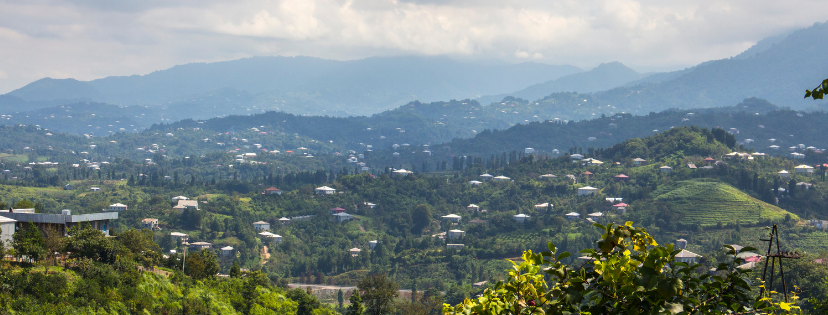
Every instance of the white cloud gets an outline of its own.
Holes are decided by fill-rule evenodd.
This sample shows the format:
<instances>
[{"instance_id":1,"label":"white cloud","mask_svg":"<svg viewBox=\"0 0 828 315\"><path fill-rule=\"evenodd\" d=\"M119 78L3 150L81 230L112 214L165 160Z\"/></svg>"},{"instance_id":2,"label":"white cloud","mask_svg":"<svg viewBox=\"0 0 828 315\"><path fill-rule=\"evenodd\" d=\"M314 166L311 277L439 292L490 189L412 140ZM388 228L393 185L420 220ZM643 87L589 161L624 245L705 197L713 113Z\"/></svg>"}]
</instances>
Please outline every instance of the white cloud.
<instances>
[{"instance_id":1,"label":"white cloud","mask_svg":"<svg viewBox=\"0 0 828 315\"><path fill-rule=\"evenodd\" d=\"M571 64L586 68L605 62L618 60L642 71L684 68L706 60L724 58L737 54L762 38L824 20L821 2L809 0L775 1L702 1L680 2L651 0L537 1L520 0L506 2L486 0L426 1L380 0L251 0L230 2L185 0L181 1L145 1L133 4L107 1L0 1L0 55L5 56L0 61L0 93L5 93L44 76L69 77L86 80L112 75L142 74L188 62L227 60L256 55L305 55L336 59L350 59L381 55L449 55L461 58L494 58L517 62L530 59L553 64Z\"/></svg>"}]
</instances>

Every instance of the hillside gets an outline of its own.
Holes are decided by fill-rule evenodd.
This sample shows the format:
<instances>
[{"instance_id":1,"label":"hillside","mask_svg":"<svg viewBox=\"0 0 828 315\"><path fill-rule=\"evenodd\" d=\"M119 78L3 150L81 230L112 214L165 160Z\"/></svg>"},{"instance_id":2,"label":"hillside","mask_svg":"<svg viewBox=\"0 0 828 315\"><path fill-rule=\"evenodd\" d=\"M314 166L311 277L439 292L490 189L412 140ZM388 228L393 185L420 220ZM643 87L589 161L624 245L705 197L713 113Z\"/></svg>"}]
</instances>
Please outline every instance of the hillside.
<instances>
[{"instance_id":1,"label":"hillside","mask_svg":"<svg viewBox=\"0 0 828 315\"><path fill-rule=\"evenodd\" d=\"M795 220L800 219L796 215L784 210L754 198L731 186L716 180L702 179L694 179L661 185L657 190L651 193L654 203L680 215L680 225L700 225L708 227L720 224L736 224L755 225L770 220L778 222L784 220L788 216Z\"/></svg>"},{"instance_id":2,"label":"hillside","mask_svg":"<svg viewBox=\"0 0 828 315\"><path fill-rule=\"evenodd\" d=\"M463 62L444 57L378 57L347 61L327 60L309 57L256 57L223 62L186 64L148 74L123 77L109 77L90 81L42 79L7 94L30 102L30 108L47 101L75 102L80 101L104 102L121 105L156 105L204 98L221 90L232 89L251 94L253 98L248 104L271 110L277 109L300 114L314 114L340 112L348 114L371 114L402 105L413 100L429 101L467 98L485 94L506 92L581 71L574 66L557 66L533 63L507 64L488 61ZM0 102L0 110L7 111L14 108ZM211 100L202 100L201 104L209 104Z\"/></svg>"},{"instance_id":3,"label":"hillside","mask_svg":"<svg viewBox=\"0 0 828 315\"><path fill-rule=\"evenodd\" d=\"M528 100L537 100L554 93L566 92L589 93L612 89L643 78L647 76L646 74L641 74L619 62L612 62L608 63L604 63L588 71L569 75L553 80L533 85L521 90L495 96L489 96L478 99L481 103L486 104L498 101L507 96L511 96Z\"/></svg>"}]
</instances>

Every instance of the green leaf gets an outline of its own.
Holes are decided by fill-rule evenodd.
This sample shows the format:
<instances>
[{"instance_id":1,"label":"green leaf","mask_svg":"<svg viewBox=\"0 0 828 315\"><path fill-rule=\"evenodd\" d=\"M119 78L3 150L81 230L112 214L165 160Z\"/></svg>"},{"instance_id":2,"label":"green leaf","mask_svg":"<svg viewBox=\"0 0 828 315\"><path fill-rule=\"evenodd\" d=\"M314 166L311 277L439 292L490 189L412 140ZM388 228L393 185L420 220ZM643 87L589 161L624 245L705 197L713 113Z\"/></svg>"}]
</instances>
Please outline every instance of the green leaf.
<instances>
[{"instance_id":1,"label":"green leaf","mask_svg":"<svg viewBox=\"0 0 828 315\"><path fill-rule=\"evenodd\" d=\"M673 314L677 314L683 312L684 310L683 305L682 305L678 303L665 303L665 304L664 308L668 311Z\"/></svg>"},{"instance_id":2,"label":"green leaf","mask_svg":"<svg viewBox=\"0 0 828 315\"><path fill-rule=\"evenodd\" d=\"M562 253L556 257L556 260L560 261L561 260L570 256L571 256L571 253L567 252L564 252Z\"/></svg>"}]
</instances>

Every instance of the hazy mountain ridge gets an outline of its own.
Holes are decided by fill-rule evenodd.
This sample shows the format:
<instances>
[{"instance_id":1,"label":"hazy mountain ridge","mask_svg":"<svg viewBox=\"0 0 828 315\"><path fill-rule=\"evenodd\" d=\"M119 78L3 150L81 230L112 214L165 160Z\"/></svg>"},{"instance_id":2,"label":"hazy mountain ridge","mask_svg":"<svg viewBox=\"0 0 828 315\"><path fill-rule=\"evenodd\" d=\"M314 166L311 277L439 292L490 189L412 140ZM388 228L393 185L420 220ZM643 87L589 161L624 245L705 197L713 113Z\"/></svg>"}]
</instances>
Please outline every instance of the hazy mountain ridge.
<instances>
[{"instance_id":1,"label":"hazy mountain ridge","mask_svg":"<svg viewBox=\"0 0 828 315\"><path fill-rule=\"evenodd\" d=\"M428 101L472 97L486 93L511 91L536 83L582 71L574 66L558 66L534 63L504 64L485 61L465 62L443 57L405 57L378 57L347 61L338 61L309 57L255 57L223 62L186 64L140 76L110 77L89 81L42 79L7 94L28 101L91 101L125 105L143 104L152 105L197 98L227 88L254 94L256 105L272 108L275 101L287 101L281 109L300 114L312 113L319 108L356 114L370 114L402 105L413 100Z\"/></svg>"}]
</instances>

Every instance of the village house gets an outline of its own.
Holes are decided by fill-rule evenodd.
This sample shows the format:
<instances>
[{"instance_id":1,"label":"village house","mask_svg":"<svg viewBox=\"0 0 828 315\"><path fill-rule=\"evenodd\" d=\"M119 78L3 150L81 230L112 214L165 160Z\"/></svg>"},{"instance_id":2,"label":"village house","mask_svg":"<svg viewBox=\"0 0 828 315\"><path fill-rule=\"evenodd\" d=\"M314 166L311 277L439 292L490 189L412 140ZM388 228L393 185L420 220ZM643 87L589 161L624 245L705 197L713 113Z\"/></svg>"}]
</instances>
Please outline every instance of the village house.
<instances>
[{"instance_id":1,"label":"village house","mask_svg":"<svg viewBox=\"0 0 828 315\"><path fill-rule=\"evenodd\" d=\"M270 225L268 222L262 221L258 221L253 223L254 229L257 231L265 231L270 229Z\"/></svg>"},{"instance_id":2,"label":"village house","mask_svg":"<svg viewBox=\"0 0 828 315\"><path fill-rule=\"evenodd\" d=\"M234 248L230 246L225 246L220 249L221 253L221 256L228 257L233 256L234 252Z\"/></svg>"},{"instance_id":3,"label":"village house","mask_svg":"<svg viewBox=\"0 0 828 315\"><path fill-rule=\"evenodd\" d=\"M672 172L672 168L669 166L665 166L667 165L660 167L659 170L662 173L668 174Z\"/></svg>"},{"instance_id":4,"label":"village house","mask_svg":"<svg viewBox=\"0 0 828 315\"><path fill-rule=\"evenodd\" d=\"M780 177L787 179L790 177L790 173L786 170L782 170L777 173Z\"/></svg>"},{"instance_id":5,"label":"village house","mask_svg":"<svg viewBox=\"0 0 828 315\"><path fill-rule=\"evenodd\" d=\"M371 240L373 241L369 241L369 249L373 250L377 245L378 244L378 240Z\"/></svg>"},{"instance_id":6,"label":"village house","mask_svg":"<svg viewBox=\"0 0 828 315\"><path fill-rule=\"evenodd\" d=\"M616 182L625 182L629 180L629 176L628 176L624 174L620 174L613 177Z\"/></svg>"},{"instance_id":7,"label":"village house","mask_svg":"<svg viewBox=\"0 0 828 315\"><path fill-rule=\"evenodd\" d=\"M534 207L535 210L538 211L542 212L548 210L546 209L551 209L555 206L549 203L539 203L541 204L536 204Z\"/></svg>"},{"instance_id":8,"label":"village house","mask_svg":"<svg viewBox=\"0 0 828 315\"><path fill-rule=\"evenodd\" d=\"M475 204L469 204L466 208L467 210L472 211L477 211L479 210L479 206Z\"/></svg>"},{"instance_id":9,"label":"village house","mask_svg":"<svg viewBox=\"0 0 828 315\"><path fill-rule=\"evenodd\" d=\"M703 162L708 165L712 165L712 164L716 163L716 160L710 157L708 157L704 159Z\"/></svg>"},{"instance_id":10,"label":"village house","mask_svg":"<svg viewBox=\"0 0 828 315\"><path fill-rule=\"evenodd\" d=\"M103 210L104 211L127 211L127 206L123 204L119 203L117 203L110 205L108 208Z\"/></svg>"},{"instance_id":11,"label":"village house","mask_svg":"<svg viewBox=\"0 0 828 315\"><path fill-rule=\"evenodd\" d=\"M442 216L442 218L449 221L453 223L459 223L462 217L458 215L454 214L450 214L448 215Z\"/></svg>"},{"instance_id":12,"label":"village house","mask_svg":"<svg viewBox=\"0 0 828 315\"><path fill-rule=\"evenodd\" d=\"M620 203L612 206L616 209L616 210L618 214L625 214L627 209L628 205L624 203Z\"/></svg>"},{"instance_id":13,"label":"village house","mask_svg":"<svg viewBox=\"0 0 828 315\"><path fill-rule=\"evenodd\" d=\"M318 195L324 195L333 194L337 191L335 189L327 186L323 186L315 188L315 193Z\"/></svg>"},{"instance_id":14,"label":"village house","mask_svg":"<svg viewBox=\"0 0 828 315\"><path fill-rule=\"evenodd\" d=\"M73 190L74 188L75 187L71 184L67 184L62 188L65 190Z\"/></svg>"},{"instance_id":15,"label":"village house","mask_svg":"<svg viewBox=\"0 0 828 315\"><path fill-rule=\"evenodd\" d=\"M291 220L289 218L283 217L279 219L279 223L282 225L284 225L289 224Z\"/></svg>"},{"instance_id":16,"label":"village house","mask_svg":"<svg viewBox=\"0 0 828 315\"><path fill-rule=\"evenodd\" d=\"M697 169L697 166L695 164L691 163L686 165L688 166L687 167L690 169Z\"/></svg>"},{"instance_id":17,"label":"village house","mask_svg":"<svg viewBox=\"0 0 828 315\"><path fill-rule=\"evenodd\" d=\"M508 177L504 176L500 175L502 176L497 176L493 178L493 181L500 182L506 182L512 180Z\"/></svg>"},{"instance_id":18,"label":"village house","mask_svg":"<svg viewBox=\"0 0 828 315\"><path fill-rule=\"evenodd\" d=\"M809 190L813 185L809 183L803 182L799 182L795 184L798 189L802 189Z\"/></svg>"},{"instance_id":19,"label":"village house","mask_svg":"<svg viewBox=\"0 0 828 315\"><path fill-rule=\"evenodd\" d=\"M645 165L644 164L646 163L646 159L636 158L632 160L635 166Z\"/></svg>"},{"instance_id":20,"label":"village house","mask_svg":"<svg viewBox=\"0 0 828 315\"><path fill-rule=\"evenodd\" d=\"M361 251L361 249L355 247L350 249L349 252L352 257L358 257Z\"/></svg>"},{"instance_id":21,"label":"village house","mask_svg":"<svg viewBox=\"0 0 828 315\"><path fill-rule=\"evenodd\" d=\"M393 171L392 172L392 176L395 177L404 177L412 173L414 173L413 172L403 169L398 169Z\"/></svg>"},{"instance_id":22,"label":"village house","mask_svg":"<svg viewBox=\"0 0 828 315\"><path fill-rule=\"evenodd\" d=\"M199 210L198 204L198 200L178 200L177 206L173 208L175 208L179 210L179 211L183 211L183 209Z\"/></svg>"},{"instance_id":23,"label":"village house","mask_svg":"<svg viewBox=\"0 0 828 315\"><path fill-rule=\"evenodd\" d=\"M446 244L446 248L448 249L455 250L459 250L463 249L464 245L465 244Z\"/></svg>"},{"instance_id":24,"label":"village house","mask_svg":"<svg viewBox=\"0 0 828 315\"><path fill-rule=\"evenodd\" d=\"M13 219L1 216L0 217L0 243L3 243L5 245L12 242L13 239L13 235L15 231L15 226L17 221Z\"/></svg>"},{"instance_id":25,"label":"village house","mask_svg":"<svg viewBox=\"0 0 828 315\"><path fill-rule=\"evenodd\" d=\"M579 160L584 158L584 156L580 154L571 154L570 157L572 159L577 159Z\"/></svg>"},{"instance_id":26,"label":"village house","mask_svg":"<svg viewBox=\"0 0 828 315\"><path fill-rule=\"evenodd\" d=\"M262 238L265 243L277 243L277 244L282 242L282 236L265 231L264 232L260 232L258 235Z\"/></svg>"},{"instance_id":27,"label":"village house","mask_svg":"<svg viewBox=\"0 0 828 315\"><path fill-rule=\"evenodd\" d=\"M332 214L345 213L346 211L347 210L339 207L337 207L329 209L329 213Z\"/></svg>"},{"instance_id":28,"label":"village house","mask_svg":"<svg viewBox=\"0 0 828 315\"><path fill-rule=\"evenodd\" d=\"M513 216L513 220L514 220L519 223L524 223L530 219L530 216L525 214L518 214Z\"/></svg>"},{"instance_id":29,"label":"village house","mask_svg":"<svg viewBox=\"0 0 828 315\"><path fill-rule=\"evenodd\" d=\"M810 220L809 223L814 227L818 229L822 229L823 230L828 229L828 220Z\"/></svg>"},{"instance_id":30,"label":"village house","mask_svg":"<svg viewBox=\"0 0 828 315\"><path fill-rule=\"evenodd\" d=\"M813 167L809 165L800 165L795 167L795 173L809 174L814 172L814 167Z\"/></svg>"},{"instance_id":31,"label":"village house","mask_svg":"<svg viewBox=\"0 0 828 315\"><path fill-rule=\"evenodd\" d=\"M176 202L180 200L187 200L190 198L183 196L176 196L171 198L171 201Z\"/></svg>"},{"instance_id":32,"label":"village house","mask_svg":"<svg viewBox=\"0 0 828 315\"><path fill-rule=\"evenodd\" d=\"M90 189L91 191L96 192L101 191L101 188L97 187L91 187Z\"/></svg>"},{"instance_id":33,"label":"village house","mask_svg":"<svg viewBox=\"0 0 828 315\"><path fill-rule=\"evenodd\" d=\"M178 232L171 232L170 235L173 240L173 241L177 242L179 241L184 242L188 241L189 234L186 234Z\"/></svg>"},{"instance_id":34,"label":"village house","mask_svg":"<svg viewBox=\"0 0 828 315\"><path fill-rule=\"evenodd\" d=\"M455 229L451 230L450 230L446 233L446 237L450 239L465 237L465 232L461 230Z\"/></svg>"},{"instance_id":35,"label":"village house","mask_svg":"<svg viewBox=\"0 0 828 315\"><path fill-rule=\"evenodd\" d=\"M487 174L488 173L480 175L480 177L483 181L487 181L493 178L493 175Z\"/></svg>"},{"instance_id":36,"label":"village house","mask_svg":"<svg viewBox=\"0 0 828 315\"><path fill-rule=\"evenodd\" d=\"M592 178L594 174L588 171L584 171L586 172L581 173L581 177L583 177Z\"/></svg>"},{"instance_id":37,"label":"village house","mask_svg":"<svg viewBox=\"0 0 828 315\"><path fill-rule=\"evenodd\" d=\"M145 218L144 220L143 218L141 225L143 229L145 229L154 230L159 229L158 224L158 219L152 218Z\"/></svg>"},{"instance_id":38,"label":"village house","mask_svg":"<svg viewBox=\"0 0 828 315\"><path fill-rule=\"evenodd\" d=\"M540 175L540 179L549 180L555 179L557 176L550 173L551 174L548 174Z\"/></svg>"},{"instance_id":39,"label":"village house","mask_svg":"<svg viewBox=\"0 0 828 315\"><path fill-rule=\"evenodd\" d=\"M208 242L193 242L195 243L190 243L190 250L196 251L201 250L209 250L211 249L213 244Z\"/></svg>"},{"instance_id":40,"label":"village house","mask_svg":"<svg viewBox=\"0 0 828 315\"><path fill-rule=\"evenodd\" d=\"M579 219L580 218L580 214L575 212L571 212L566 214L565 213L566 220L569 221L575 221Z\"/></svg>"},{"instance_id":41,"label":"village house","mask_svg":"<svg viewBox=\"0 0 828 315\"><path fill-rule=\"evenodd\" d=\"M0 211L0 217L11 219L16 221L16 226L12 231L27 227L29 223L35 224L40 230L54 229L61 235L66 236L69 230L73 227L81 225L89 226L100 231L109 237L110 230L109 228L111 220L118 219L118 212L110 212L94 213L78 215L71 215L71 210L67 209L62 210L60 214L56 214L34 213L34 209L11 209Z\"/></svg>"},{"instance_id":42,"label":"village house","mask_svg":"<svg viewBox=\"0 0 828 315\"><path fill-rule=\"evenodd\" d=\"M694 264L698 263L698 261L702 256L692 252L682 249L680 253L678 253L675 257L675 261L678 262L683 262L689 264Z\"/></svg>"},{"instance_id":43,"label":"village house","mask_svg":"<svg viewBox=\"0 0 828 315\"><path fill-rule=\"evenodd\" d=\"M482 184L482 182L474 180L467 182L472 186L478 186Z\"/></svg>"},{"instance_id":44,"label":"village house","mask_svg":"<svg viewBox=\"0 0 828 315\"><path fill-rule=\"evenodd\" d=\"M583 196L592 194L598 191L598 189L590 186L586 186L584 187L578 188L578 196Z\"/></svg>"},{"instance_id":45,"label":"village house","mask_svg":"<svg viewBox=\"0 0 828 315\"><path fill-rule=\"evenodd\" d=\"M376 205L376 204L369 202L364 202L363 205L371 209L373 209Z\"/></svg>"},{"instance_id":46,"label":"village house","mask_svg":"<svg viewBox=\"0 0 828 315\"><path fill-rule=\"evenodd\" d=\"M341 212L343 213L337 213L332 215L333 221L338 222L342 222L349 221L353 219L353 215L347 213Z\"/></svg>"},{"instance_id":47,"label":"village house","mask_svg":"<svg viewBox=\"0 0 828 315\"><path fill-rule=\"evenodd\" d=\"M264 194L274 194L281 195L282 191L274 187L270 187L266 189L265 189L263 193Z\"/></svg>"}]
</instances>

